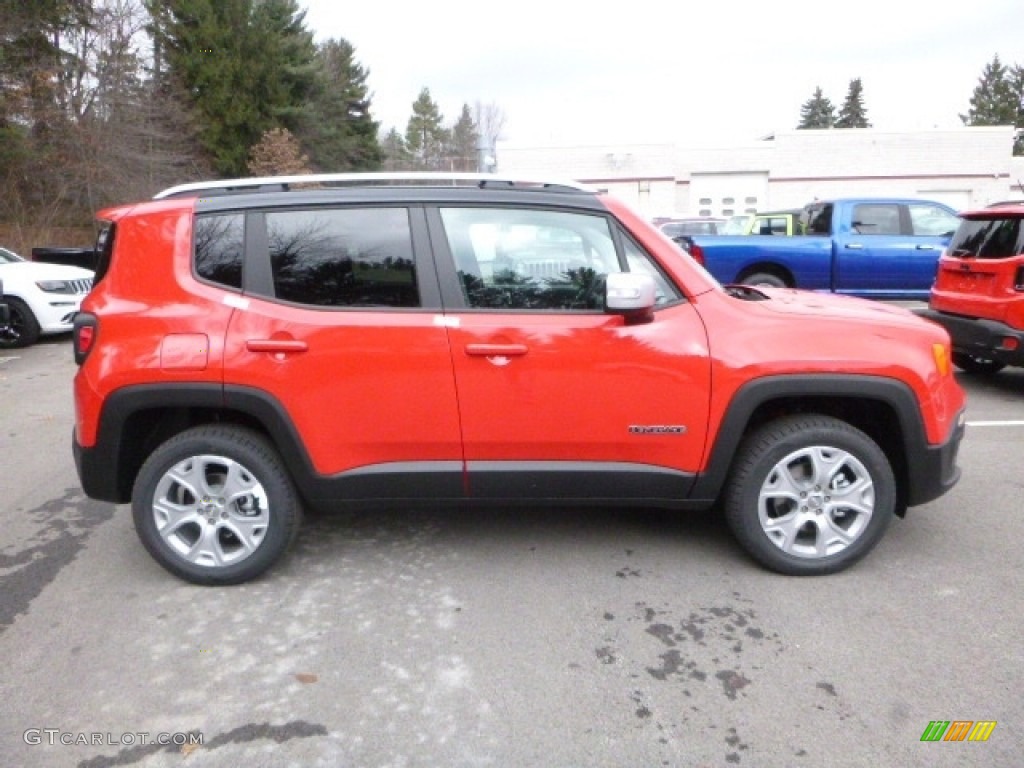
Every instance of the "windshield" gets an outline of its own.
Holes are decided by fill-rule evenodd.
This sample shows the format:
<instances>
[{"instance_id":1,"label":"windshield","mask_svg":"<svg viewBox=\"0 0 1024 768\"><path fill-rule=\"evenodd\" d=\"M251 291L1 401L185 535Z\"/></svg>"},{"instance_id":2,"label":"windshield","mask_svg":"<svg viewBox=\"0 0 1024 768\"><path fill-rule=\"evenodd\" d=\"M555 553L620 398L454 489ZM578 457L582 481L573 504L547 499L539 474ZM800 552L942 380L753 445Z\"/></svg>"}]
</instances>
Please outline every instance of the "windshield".
<instances>
[{"instance_id":1,"label":"windshield","mask_svg":"<svg viewBox=\"0 0 1024 768\"><path fill-rule=\"evenodd\" d=\"M753 214L734 215L728 219L720 230L723 235L742 235L747 234L749 223L753 217Z\"/></svg>"},{"instance_id":2,"label":"windshield","mask_svg":"<svg viewBox=\"0 0 1024 768\"><path fill-rule=\"evenodd\" d=\"M0 248L0 263L12 263L26 261L24 259L13 252L3 248Z\"/></svg>"}]
</instances>

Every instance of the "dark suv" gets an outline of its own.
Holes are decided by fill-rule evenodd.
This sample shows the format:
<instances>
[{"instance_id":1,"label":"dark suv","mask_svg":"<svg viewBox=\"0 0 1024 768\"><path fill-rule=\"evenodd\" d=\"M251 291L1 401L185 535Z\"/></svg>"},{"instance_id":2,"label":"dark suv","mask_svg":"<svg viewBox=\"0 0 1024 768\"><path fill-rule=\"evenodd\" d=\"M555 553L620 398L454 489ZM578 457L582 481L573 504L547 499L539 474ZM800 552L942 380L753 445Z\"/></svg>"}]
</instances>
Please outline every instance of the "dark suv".
<instances>
[{"instance_id":1,"label":"dark suv","mask_svg":"<svg viewBox=\"0 0 1024 768\"><path fill-rule=\"evenodd\" d=\"M154 558L179 577L205 584L238 583L261 573L281 556L297 532L302 508L381 504L521 503L655 506L700 510L719 504L738 541L759 563L785 574L838 572L867 554L895 516L944 494L959 478L955 455L963 432L964 394L952 374L947 333L901 308L795 291L741 286L724 288L621 200L572 183L523 182L486 175L370 174L210 182L174 188L153 201L102 211L95 284L75 322L75 459L84 490L92 498L131 504L137 533Z\"/></svg>"},{"instance_id":2,"label":"dark suv","mask_svg":"<svg viewBox=\"0 0 1024 768\"><path fill-rule=\"evenodd\" d=\"M939 261L937 277L930 294L929 308L919 313L941 325L951 334L954 363L966 372L984 374L996 373L1007 366L1024 366L1024 202L1007 202L960 214L962 220L948 247Z\"/></svg>"}]
</instances>

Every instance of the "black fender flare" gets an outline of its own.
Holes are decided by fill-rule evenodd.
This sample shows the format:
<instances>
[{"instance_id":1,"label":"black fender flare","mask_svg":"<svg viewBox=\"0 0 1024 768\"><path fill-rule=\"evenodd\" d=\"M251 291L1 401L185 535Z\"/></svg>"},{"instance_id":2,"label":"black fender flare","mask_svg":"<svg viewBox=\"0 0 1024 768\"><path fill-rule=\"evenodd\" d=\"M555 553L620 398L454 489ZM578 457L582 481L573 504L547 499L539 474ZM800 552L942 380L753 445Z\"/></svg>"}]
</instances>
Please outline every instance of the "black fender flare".
<instances>
[{"instance_id":1,"label":"black fender flare","mask_svg":"<svg viewBox=\"0 0 1024 768\"><path fill-rule=\"evenodd\" d=\"M691 498L712 501L718 497L726 481L734 458L753 415L759 408L773 401L822 399L871 400L887 405L896 415L903 453L909 475L908 498L913 504L920 494L915 492L922 483L927 484L919 461L929 450L923 419L916 396L906 383L892 378L871 375L813 374L773 375L756 379L741 386L729 404L705 464L707 470L700 474L691 492Z\"/></svg>"}]
</instances>

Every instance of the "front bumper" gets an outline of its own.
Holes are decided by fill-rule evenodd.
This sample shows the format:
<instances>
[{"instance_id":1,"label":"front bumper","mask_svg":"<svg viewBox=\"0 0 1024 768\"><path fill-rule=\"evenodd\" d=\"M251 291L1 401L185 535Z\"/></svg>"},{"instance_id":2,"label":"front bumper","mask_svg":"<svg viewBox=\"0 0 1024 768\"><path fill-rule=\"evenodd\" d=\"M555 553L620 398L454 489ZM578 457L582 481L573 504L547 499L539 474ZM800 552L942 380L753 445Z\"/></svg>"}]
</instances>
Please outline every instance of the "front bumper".
<instances>
[{"instance_id":1,"label":"front bumper","mask_svg":"<svg viewBox=\"0 0 1024 768\"><path fill-rule=\"evenodd\" d=\"M30 305L43 333L53 333L70 332L73 328L73 318L80 310L81 303L86 294L62 295L47 294L44 299L37 299Z\"/></svg>"},{"instance_id":2,"label":"front bumper","mask_svg":"<svg viewBox=\"0 0 1024 768\"><path fill-rule=\"evenodd\" d=\"M976 357L994 360L1010 366L1020 367L1024 366L1024 331L1017 329L998 321L953 314L929 309L916 310L916 314L941 325L949 333L954 351L960 352Z\"/></svg>"},{"instance_id":3,"label":"front bumper","mask_svg":"<svg viewBox=\"0 0 1024 768\"><path fill-rule=\"evenodd\" d=\"M908 469L910 476L908 506L915 506L927 503L946 493L959 481L961 473L956 463L959 447L965 432L966 412L961 411L946 441L938 445L930 445L910 458Z\"/></svg>"}]
</instances>

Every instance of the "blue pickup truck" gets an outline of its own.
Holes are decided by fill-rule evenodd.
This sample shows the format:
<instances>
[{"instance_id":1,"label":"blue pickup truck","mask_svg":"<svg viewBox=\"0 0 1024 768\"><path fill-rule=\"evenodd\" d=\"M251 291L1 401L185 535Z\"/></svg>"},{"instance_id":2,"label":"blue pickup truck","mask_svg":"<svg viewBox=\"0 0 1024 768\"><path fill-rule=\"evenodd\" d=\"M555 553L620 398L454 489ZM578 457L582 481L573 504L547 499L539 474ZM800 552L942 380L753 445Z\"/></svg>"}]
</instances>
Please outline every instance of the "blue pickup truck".
<instances>
[{"instance_id":1,"label":"blue pickup truck","mask_svg":"<svg viewBox=\"0 0 1024 768\"><path fill-rule=\"evenodd\" d=\"M928 200L900 198L843 198L813 202L803 208L798 235L694 236L677 241L722 283L759 284L832 292L879 299L927 299L936 274L938 260L960 222L955 211L945 204Z\"/></svg>"}]
</instances>

